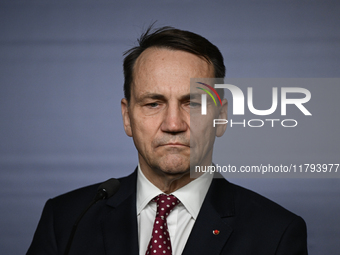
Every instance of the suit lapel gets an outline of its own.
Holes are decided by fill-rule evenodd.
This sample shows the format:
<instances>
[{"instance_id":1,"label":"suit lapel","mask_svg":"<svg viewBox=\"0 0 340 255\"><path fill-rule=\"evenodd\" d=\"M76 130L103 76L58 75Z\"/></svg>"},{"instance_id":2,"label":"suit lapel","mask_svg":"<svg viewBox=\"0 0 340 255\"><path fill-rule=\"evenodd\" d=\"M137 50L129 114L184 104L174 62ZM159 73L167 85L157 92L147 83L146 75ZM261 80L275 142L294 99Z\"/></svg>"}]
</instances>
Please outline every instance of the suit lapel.
<instances>
[{"instance_id":1,"label":"suit lapel","mask_svg":"<svg viewBox=\"0 0 340 255\"><path fill-rule=\"evenodd\" d=\"M193 254L197 255L202 254L216 255L221 253L222 250L233 230L228 222L234 215L234 200L231 185L224 179L218 179L214 178L202 206L199 214L188 240L182 255L189 255ZM213 230L218 230L219 234L213 234Z\"/></svg>"},{"instance_id":2,"label":"suit lapel","mask_svg":"<svg viewBox=\"0 0 340 255\"><path fill-rule=\"evenodd\" d=\"M136 185L137 171L125 178L121 179L121 185L119 191L111 198L107 201L105 213L102 218L101 223L103 233L105 249L107 255L116 254L139 254L138 241L138 235L136 207Z\"/></svg>"}]
</instances>

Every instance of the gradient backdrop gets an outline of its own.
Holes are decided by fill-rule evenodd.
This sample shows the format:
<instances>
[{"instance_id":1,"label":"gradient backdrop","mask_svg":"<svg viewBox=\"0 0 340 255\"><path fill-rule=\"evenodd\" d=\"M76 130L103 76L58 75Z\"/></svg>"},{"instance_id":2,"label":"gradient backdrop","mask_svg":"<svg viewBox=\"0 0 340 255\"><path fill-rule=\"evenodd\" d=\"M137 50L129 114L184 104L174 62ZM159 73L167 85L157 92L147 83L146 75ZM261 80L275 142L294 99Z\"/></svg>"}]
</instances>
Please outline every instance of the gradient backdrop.
<instances>
[{"instance_id":1,"label":"gradient backdrop","mask_svg":"<svg viewBox=\"0 0 340 255\"><path fill-rule=\"evenodd\" d=\"M38 0L34 1L0 0L0 215L0 254L24 254L30 243L45 201L49 198L82 186L131 173L137 164L137 154L131 139L126 136L123 129L120 112L120 100L123 95L122 52L135 45L136 39L149 24L157 20L157 26L170 25L201 34L219 47L225 57L228 77L271 78L330 78L339 77L340 56L339 45L340 5L338 1L289 0L283 1L266 1L244 0L237 1L175 0L155 1L85 0L61 1ZM340 205L339 201L340 180L329 179L233 179L233 181L264 195L303 217L307 222L310 254L338 254L340 249ZM338 126L339 112L337 108L330 109L328 99L324 96L324 113L329 125ZM232 159L240 155L242 143L235 143L226 156ZM313 123L321 128L310 134L309 142L323 134L323 127L318 123ZM334 138L332 146L340 144L338 132L327 135ZM299 160L299 151L295 152L295 159ZM333 154L340 154L337 145ZM319 156L314 154L309 156L314 159ZM338 88L333 94L340 95ZM246 142L252 143L251 136ZM317 141L312 146L319 146ZM288 146L286 142L280 146Z\"/></svg>"}]
</instances>

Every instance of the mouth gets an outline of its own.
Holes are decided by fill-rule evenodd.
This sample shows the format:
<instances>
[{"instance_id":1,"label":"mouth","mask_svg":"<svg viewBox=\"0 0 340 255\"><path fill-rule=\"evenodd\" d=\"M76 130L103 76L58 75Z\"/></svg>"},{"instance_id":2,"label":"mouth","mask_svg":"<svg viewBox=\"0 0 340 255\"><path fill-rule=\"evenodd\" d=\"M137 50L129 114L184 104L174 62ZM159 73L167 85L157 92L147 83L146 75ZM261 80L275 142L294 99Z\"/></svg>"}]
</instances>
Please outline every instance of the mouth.
<instances>
[{"instance_id":1,"label":"mouth","mask_svg":"<svg viewBox=\"0 0 340 255\"><path fill-rule=\"evenodd\" d=\"M190 147L190 145L176 142L172 142L168 143L159 145L160 146L177 147Z\"/></svg>"}]
</instances>

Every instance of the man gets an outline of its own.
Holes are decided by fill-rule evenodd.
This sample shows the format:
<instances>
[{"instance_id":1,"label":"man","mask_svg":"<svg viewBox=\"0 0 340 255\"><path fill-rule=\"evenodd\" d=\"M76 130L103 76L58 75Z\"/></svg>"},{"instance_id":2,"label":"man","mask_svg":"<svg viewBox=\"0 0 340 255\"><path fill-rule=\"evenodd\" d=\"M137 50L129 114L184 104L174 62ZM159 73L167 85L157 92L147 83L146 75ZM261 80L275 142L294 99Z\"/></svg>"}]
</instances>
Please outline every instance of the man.
<instances>
[{"instance_id":1,"label":"man","mask_svg":"<svg viewBox=\"0 0 340 255\"><path fill-rule=\"evenodd\" d=\"M129 176L120 179L121 186L117 193L107 200L100 201L88 211L78 226L71 248L70 254L244 254L290 254L307 254L306 241L306 227L302 219L271 201L255 193L230 183L223 179L214 179L208 172L190 179L190 165L210 166L212 162L212 150L215 136L222 136L225 130L225 124L215 129L208 125L213 118L227 119L227 101L223 99L222 106L214 107L208 103L205 122L199 117L190 119L190 115L200 110L200 101L195 93L190 98L190 78L205 78L224 77L225 69L220 51L202 36L189 32L165 27L152 32L150 28L140 39L138 46L128 51L124 63L125 82L124 87L125 97L121 102L123 121L126 134L133 138L138 154L139 164L135 172ZM30 248L27 254L63 254L73 225L78 216L95 195L98 185L93 185L57 197L47 202Z\"/></svg>"}]
</instances>

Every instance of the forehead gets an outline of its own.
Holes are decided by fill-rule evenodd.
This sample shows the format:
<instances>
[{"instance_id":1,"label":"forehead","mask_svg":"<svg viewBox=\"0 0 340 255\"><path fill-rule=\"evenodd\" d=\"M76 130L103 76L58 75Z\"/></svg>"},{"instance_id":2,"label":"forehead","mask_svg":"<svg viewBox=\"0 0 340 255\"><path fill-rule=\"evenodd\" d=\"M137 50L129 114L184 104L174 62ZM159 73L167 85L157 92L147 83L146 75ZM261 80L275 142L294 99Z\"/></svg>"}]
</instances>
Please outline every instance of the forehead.
<instances>
[{"instance_id":1,"label":"forehead","mask_svg":"<svg viewBox=\"0 0 340 255\"><path fill-rule=\"evenodd\" d=\"M190 89L190 78L213 78L214 74L213 66L204 59L187 52L176 50L172 50L161 48L149 48L143 52L136 61L134 68L134 78L132 88L132 94L149 93L163 93L171 91L173 93L189 93Z\"/></svg>"}]
</instances>

